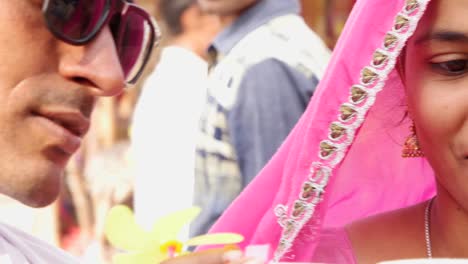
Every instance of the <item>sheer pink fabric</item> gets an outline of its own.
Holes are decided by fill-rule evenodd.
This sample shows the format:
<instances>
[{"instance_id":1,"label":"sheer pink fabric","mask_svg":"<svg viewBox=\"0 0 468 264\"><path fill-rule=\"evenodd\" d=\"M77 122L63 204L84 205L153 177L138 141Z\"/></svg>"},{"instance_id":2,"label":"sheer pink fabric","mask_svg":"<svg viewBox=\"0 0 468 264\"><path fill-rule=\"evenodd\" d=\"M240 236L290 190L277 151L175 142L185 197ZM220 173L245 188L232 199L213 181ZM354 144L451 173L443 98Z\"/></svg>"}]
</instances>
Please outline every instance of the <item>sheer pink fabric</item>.
<instances>
[{"instance_id":1,"label":"sheer pink fabric","mask_svg":"<svg viewBox=\"0 0 468 264\"><path fill-rule=\"evenodd\" d=\"M400 156L405 137L409 135L409 123L406 117L404 89L395 68L396 58L404 44L411 35L429 0L358 0L334 52L329 68L312 99L306 112L278 152L256 178L236 200L213 228L212 232L228 231L241 233L247 238L242 246L250 244L269 244L277 251L272 258L288 261L310 261L323 228L339 227L356 219L381 212L414 204L433 196L435 192L433 171L425 160L420 158L405 159ZM299 210L299 217L291 217L308 177L314 177L316 170L311 174L311 163L313 168L330 168L331 172L320 203L316 206L306 201L307 210ZM378 74L377 78L369 83L363 79L361 71L373 61L373 54L378 49L383 50L388 56L382 67L370 67ZM350 100L351 87L357 84L375 92L382 88L375 100L369 94L362 103L353 104ZM344 103L352 104L360 112L349 122L339 122L340 106ZM335 142L329 138L330 126L335 121L349 133ZM384 46L385 35L392 29L397 39L395 46L388 48ZM337 148L328 158L321 157L319 153L327 155L323 143L324 139ZM279 224L275 208L283 204L284 218L280 218L283 227ZM408 22L400 30L395 21L398 14Z\"/></svg>"},{"instance_id":2,"label":"sheer pink fabric","mask_svg":"<svg viewBox=\"0 0 468 264\"><path fill-rule=\"evenodd\" d=\"M357 263L357 261L353 251L351 243L346 232L344 228L334 228L332 229L328 229L321 231L319 236L317 245L314 250L307 250L300 255L304 258L318 263L340 263L353 264Z\"/></svg>"}]
</instances>

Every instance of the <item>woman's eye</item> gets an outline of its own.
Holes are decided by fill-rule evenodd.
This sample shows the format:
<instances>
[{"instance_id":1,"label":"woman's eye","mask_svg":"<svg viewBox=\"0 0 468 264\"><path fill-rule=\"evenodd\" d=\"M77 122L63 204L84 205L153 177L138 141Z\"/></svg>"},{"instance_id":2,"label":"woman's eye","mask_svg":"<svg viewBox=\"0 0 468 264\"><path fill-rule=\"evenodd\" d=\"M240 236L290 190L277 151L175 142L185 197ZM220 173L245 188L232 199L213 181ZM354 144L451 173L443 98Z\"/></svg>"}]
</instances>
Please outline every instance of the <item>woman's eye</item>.
<instances>
[{"instance_id":1,"label":"woman's eye","mask_svg":"<svg viewBox=\"0 0 468 264\"><path fill-rule=\"evenodd\" d=\"M438 63L432 63L432 67L437 71L442 74L446 75L455 76L463 74L468 71L468 60L461 59L459 60L455 60Z\"/></svg>"}]
</instances>

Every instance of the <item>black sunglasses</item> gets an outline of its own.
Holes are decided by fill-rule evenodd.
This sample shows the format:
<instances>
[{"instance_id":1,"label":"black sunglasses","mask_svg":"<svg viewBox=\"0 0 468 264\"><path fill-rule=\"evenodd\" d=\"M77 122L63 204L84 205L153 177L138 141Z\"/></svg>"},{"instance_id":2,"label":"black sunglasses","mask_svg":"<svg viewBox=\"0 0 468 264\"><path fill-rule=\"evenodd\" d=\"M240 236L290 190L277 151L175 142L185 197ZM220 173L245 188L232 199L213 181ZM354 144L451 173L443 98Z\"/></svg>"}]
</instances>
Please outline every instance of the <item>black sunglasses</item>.
<instances>
[{"instance_id":1,"label":"black sunglasses","mask_svg":"<svg viewBox=\"0 0 468 264\"><path fill-rule=\"evenodd\" d=\"M134 84L142 74L143 70L149 59L153 46L160 40L160 32L158 26L149 14L141 8L125 0L44 0L42 8L47 26L52 33L59 39L73 45L82 45L91 41L100 31L105 25L109 25L113 36L120 62L122 68L126 79L127 84Z\"/></svg>"}]
</instances>

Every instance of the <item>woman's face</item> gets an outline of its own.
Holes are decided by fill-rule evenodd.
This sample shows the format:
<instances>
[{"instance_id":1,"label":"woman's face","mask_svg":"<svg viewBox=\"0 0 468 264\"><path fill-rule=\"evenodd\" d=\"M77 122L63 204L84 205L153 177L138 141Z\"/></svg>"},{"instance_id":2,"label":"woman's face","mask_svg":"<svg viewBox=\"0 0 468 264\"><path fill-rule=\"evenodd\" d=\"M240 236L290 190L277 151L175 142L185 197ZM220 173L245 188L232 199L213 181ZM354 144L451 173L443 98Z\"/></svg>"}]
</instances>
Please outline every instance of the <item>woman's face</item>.
<instances>
[{"instance_id":1,"label":"woman's face","mask_svg":"<svg viewBox=\"0 0 468 264\"><path fill-rule=\"evenodd\" d=\"M466 208L468 208L468 0L433 0L413 36L408 43L406 51L404 80L406 87L408 101L409 113L414 121L419 141L426 156L436 173L440 188L450 193L453 198Z\"/></svg>"}]
</instances>

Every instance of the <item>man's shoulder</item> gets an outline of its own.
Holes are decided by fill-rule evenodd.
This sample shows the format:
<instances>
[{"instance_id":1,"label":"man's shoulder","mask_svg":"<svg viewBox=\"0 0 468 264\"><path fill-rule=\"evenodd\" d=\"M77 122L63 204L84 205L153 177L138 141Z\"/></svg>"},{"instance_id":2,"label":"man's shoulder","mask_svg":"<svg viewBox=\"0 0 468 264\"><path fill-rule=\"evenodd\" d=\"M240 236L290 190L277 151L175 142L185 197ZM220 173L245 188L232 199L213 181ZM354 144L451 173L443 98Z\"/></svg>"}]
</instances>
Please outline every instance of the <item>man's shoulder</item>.
<instances>
[{"instance_id":1,"label":"man's shoulder","mask_svg":"<svg viewBox=\"0 0 468 264\"><path fill-rule=\"evenodd\" d=\"M26 259L33 263L67 263L73 264L79 261L64 251L41 240L14 227L1 223L0 224L0 257L4 258L8 258L14 262L11 263L20 263L22 259Z\"/></svg>"},{"instance_id":2,"label":"man's shoulder","mask_svg":"<svg viewBox=\"0 0 468 264\"><path fill-rule=\"evenodd\" d=\"M308 77L314 75L320 78L323 74L330 57L330 51L319 37L306 25L304 20L299 15L284 15L273 19L267 23L248 34L245 38L238 42L224 58L226 65L235 65L239 64L240 68L248 69L265 61L272 61L282 64L288 68L297 68ZM271 65L269 63L263 65Z\"/></svg>"},{"instance_id":3,"label":"man's shoulder","mask_svg":"<svg viewBox=\"0 0 468 264\"><path fill-rule=\"evenodd\" d=\"M235 47L241 46L250 47L259 45L263 47L263 49L258 51L268 51L276 48L285 49L292 46L298 49L317 50L329 52L329 51L325 44L321 39L306 23L302 17L296 14L288 14L286 15L278 16L271 19L263 25L257 27L244 36L245 37L236 44ZM234 51L236 47L231 50Z\"/></svg>"}]
</instances>

